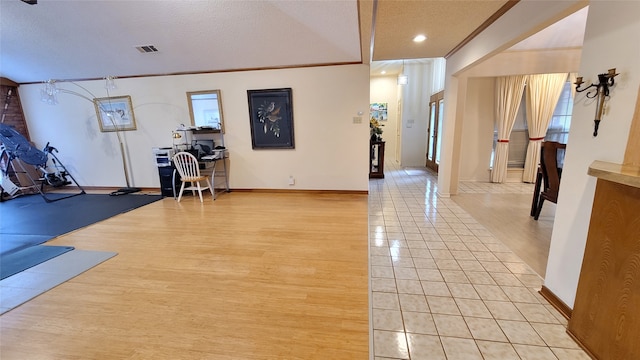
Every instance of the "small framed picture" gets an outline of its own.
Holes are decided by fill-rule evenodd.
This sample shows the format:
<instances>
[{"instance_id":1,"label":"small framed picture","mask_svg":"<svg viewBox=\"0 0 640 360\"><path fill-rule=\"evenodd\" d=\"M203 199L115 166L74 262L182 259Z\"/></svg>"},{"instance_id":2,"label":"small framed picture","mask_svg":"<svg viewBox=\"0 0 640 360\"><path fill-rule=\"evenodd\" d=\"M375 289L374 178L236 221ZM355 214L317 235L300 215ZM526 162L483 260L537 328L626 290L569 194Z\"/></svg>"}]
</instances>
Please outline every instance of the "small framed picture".
<instances>
[{"instance_id":1,"label":"small framed picture","mask_svg":"<svg viewBox=\"0 0 640 360\"><path fill-rule=\"evenodd\" d=\"M130 96L121 96L117 97L95 98L94 103L101 132L123 131L136 130L136 125L131 98Z\"/></svg>"},{"instance_id":2,"label":"small framed picture","mask_svg":"<svg viewBox=\"0 0 640 360\"><path fill-rule=\"evenodd\" d=\"M387 121L388 118L387 111L388 108L387 103L371 103L370 106L370 116L376 120L380 122L381 121Z\"/></svg>"},{"instance_id":3,"label":"small framed picture","mask_svg":"<svg viewBox=\"0 0 640 360\"><path fill-rule=\"evenodd\" d=\"M250 116L250 124L253 149L295 149L292 104L292 88L284 88L280 89L247 90Z\"/></svg>"}]
</instances>

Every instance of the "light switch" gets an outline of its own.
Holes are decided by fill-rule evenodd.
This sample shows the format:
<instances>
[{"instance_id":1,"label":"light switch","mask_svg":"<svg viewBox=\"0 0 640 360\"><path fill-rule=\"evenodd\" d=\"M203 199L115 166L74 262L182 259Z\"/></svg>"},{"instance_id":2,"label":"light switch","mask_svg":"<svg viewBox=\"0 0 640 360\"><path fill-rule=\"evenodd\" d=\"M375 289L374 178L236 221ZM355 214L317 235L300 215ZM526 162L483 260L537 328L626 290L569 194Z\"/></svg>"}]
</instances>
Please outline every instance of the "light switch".
<instances>
[{"instance_id":1,"label":"light switch","mask_svg":"<svg viewBox=\"0 0 640 360\"><path fill-rule=\"evenodd\" d=\"M362 117L358 116L359 117L353 117L353 124L361 124L362 122Z\"/></svg>"}]
</instances>

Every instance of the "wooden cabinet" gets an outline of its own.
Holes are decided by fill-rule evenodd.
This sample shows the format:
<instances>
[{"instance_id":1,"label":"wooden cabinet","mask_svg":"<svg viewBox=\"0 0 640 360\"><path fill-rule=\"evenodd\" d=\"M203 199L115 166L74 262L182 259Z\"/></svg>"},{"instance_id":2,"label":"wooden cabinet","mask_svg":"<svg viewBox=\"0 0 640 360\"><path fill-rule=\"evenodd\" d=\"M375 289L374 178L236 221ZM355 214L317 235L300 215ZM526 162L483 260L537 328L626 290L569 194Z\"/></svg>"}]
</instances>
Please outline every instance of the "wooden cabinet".
<instances>
[{"instance_id":1,"label":"wooden cabinet","mask_svg":"<svg viewBox=\"0 0 640 360\"><path fill-rule=\"evenodd\" d=\"M374 142L370 142L370 159L369 166L370 170L369 174L369 178L384 178L384 161L385 141L376 141Z\"/></svg>"},{"instance_id":2,"label":"wooden cabinet","mask_svg":"<svg viewBox=\"0 0 640 360\"><path fill-rule=\"evenodd\" d=\"M598 177L590 224L574 307L568 326L568 332L578 340L596 359L603 360L640 359L640 271L640 187L607 180L595 174L593 164L589 173ZM636 178L640 180L640 169L635 169ZM634 181L623 181L632 185Z\"/></svg>"}]
</instances>

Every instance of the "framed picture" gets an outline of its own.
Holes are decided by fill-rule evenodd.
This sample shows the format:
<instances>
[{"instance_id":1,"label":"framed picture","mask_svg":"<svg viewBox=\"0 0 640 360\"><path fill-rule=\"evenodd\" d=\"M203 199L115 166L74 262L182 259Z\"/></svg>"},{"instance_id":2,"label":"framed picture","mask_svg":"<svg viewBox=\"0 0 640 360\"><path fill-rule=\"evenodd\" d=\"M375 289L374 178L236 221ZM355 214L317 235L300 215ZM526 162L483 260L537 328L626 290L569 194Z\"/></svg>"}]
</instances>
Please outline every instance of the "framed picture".
<instances>
[{"instance_id":1,"label":"framed picture","mask_svg":"<svg viewBox=\"0 0 640 360\"><path fill-rule=\"evenodd\" d=\"M371 103L370 106L370 117L378 121L387 121L388 118L387 111L388 108L387 103Z\"/></svg>"},{"instance_id":2,"label":"framed picture","mask_svg":"<svg viewBox=\"0 0 640 360\"><path fill-rule=\"evenodd\" d=\"M295 149L292 104L292 88L283 88L281 89L247 90L248 97L252 143L253 149Z\"/></svg>"},{"instance_id":3,"label":"framed picture","mask_svg":"<svg viewBox=\"0 0 640 360\"><path fill-rule=\"evenodd\" d=\"M130 96L121 96L117 97L95 98L94 103L101 132L121 131L136 130L136 125L131 98Z\"/></svg>"}]
</instances>

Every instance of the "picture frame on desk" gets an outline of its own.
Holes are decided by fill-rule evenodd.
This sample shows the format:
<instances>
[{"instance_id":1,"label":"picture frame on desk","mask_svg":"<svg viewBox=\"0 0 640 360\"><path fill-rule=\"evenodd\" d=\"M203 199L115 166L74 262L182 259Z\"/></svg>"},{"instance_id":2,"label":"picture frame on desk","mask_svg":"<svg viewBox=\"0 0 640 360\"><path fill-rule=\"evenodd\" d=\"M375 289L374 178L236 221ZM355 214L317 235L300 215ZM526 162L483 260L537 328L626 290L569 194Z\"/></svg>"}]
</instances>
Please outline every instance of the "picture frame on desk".
<instances>
[{"instance_id":1,"label":"picture frame on desk","mask_svg":"<svg viewBox=\"0 0 640 360\"><path fill-rule=\"evenodd\" d=\"M94 99L94 104L101 132L127 131L136 130L136 123L132 105L131 96L125 96L98 98Z\"/></svg>"},{"instance_id":2,"label":"picture frame on desk","mask_svg":"<svg viewBox=\"0 0 640 360\"><path fill-rule=\"evenodd\" d=\"M292 88L282 88L279 89L247 90L249 108L252 145L252 149L295 149L292 100Z\"/></svg>"}]
</instances>

